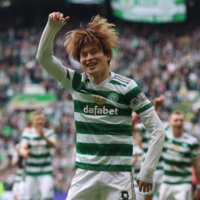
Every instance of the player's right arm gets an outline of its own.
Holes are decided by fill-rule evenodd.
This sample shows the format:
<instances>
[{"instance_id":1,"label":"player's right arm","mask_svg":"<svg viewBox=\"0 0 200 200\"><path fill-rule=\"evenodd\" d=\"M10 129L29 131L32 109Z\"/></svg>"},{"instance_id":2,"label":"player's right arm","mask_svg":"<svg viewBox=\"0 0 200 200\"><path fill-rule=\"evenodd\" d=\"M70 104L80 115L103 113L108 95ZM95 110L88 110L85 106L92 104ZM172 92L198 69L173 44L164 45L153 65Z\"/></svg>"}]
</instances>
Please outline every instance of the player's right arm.
<instances>
[{"instance_id":1,"label":"player's right arm","mask_svg":"<svg viewBox=\"0 0 200 200\"><path fill-rule=\"evenodd\" d=\"M22 134L22 138L20 142L19 149L18 153L25 158L29 158L29 152L30 154L29 149L29 136L30 132L28 130L30 129L27 129L27 131L24 131Z\"/></svg>"},{"instance_id":2,"label":"player's right arm","mask_svg":"<svg viewBox=\"0 0 200 200\"><path fill-rule=\"evenodd\" d=\"M20 146L19 153L19 154L25 158L28 158L29 157L29 153L28 144L27 142L22 142Z\"/></svg>"},{"instance_id":3,"label":"player's right arm","mask_svg":"<svg viewBox=\"0 0 200 200\"><path fill-rule=\"evenodd\" d=\"M40 41L37 53L36 58L46 71L51 74L54 78L60 82L62 81L65 75L66 71L66 69L65 68L57 58L53 56L53 41L57 32L62 28L60 27L64 26L69 19L69 17L66 17L64 18L62 13L56 12L54 12L49 15L48 22L44 30L41 38Z\"/></svg>"}]
</instances>

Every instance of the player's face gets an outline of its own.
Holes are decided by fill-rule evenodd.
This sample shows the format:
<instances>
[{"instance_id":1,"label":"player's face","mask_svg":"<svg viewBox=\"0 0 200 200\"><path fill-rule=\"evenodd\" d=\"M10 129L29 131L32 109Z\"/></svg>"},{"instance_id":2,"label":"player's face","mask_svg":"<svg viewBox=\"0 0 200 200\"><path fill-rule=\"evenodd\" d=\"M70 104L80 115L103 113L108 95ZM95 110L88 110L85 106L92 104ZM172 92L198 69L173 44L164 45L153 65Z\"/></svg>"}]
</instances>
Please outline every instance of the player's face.
<instances>
[{"instance_id":1,"label":"player's face","mask_svg":"<svg viewBox=\"0 0 200 200\"><path fill-rule=\"evenodd\" d=\"M95 77L104 76L108 74L109 74L109 70L108 61L110 60L110 56L109 55L105 55L102 50L95 46L94 46L88 44L83 46L80 53L80 62L85 72L91 76Z\"/></svg>"},{"instance_id":2,"label":"player's face","mask_svg":"<svg viewBox=\"0 0 200 200\"><path fill-rule=\"evenodd\" d=\"M39 126L44 127L45 123L45 116L42 114L38 114L40 115L35 115L32 120L32 126L36 128L37 127L41 127Z\"/></svg>"},{"instance_id":3,"label":"player's face","mask_svg":"<svg viewBox=\"0 0 200 200\"><path fill-rule=\"evenodd\" d=\"M172 114L170 118L170 119L169 123L173 131L173 132L181 134L183 132L184 124L184 118L183 114Z\"/></svg>"}]
</instances>

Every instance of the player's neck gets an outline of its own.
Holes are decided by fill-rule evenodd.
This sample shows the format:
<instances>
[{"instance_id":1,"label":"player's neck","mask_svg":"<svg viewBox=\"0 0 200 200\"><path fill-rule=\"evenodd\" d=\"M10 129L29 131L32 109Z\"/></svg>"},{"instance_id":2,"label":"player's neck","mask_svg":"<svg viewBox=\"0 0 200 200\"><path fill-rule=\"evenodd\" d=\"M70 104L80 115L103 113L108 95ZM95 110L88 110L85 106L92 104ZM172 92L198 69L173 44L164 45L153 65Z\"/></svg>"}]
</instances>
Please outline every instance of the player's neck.
<instances>
[{"instance_id":1,"label":"player's neck","mask_svg":"<svg viewBox=\"0 0 200 200\"><path fill-rule=\"evenodd\" d=\"M103 73L99 75L95 76L96 75L92 76L94 75L89 75L91 81L97 85L101 83L112 75L110 73L108 70L106 73Z\"/></svg>"},{"instance_id":2,"label":"player's neck","mask_svg":"<svg viewBox=\"0 0 200 200\"><path fill-rule=\"evenodd\" d=\"M179 132L173 131L173 136L176 138L178 138L182 136L183 134L183 132Z\"/></svg>"}]
</instances>

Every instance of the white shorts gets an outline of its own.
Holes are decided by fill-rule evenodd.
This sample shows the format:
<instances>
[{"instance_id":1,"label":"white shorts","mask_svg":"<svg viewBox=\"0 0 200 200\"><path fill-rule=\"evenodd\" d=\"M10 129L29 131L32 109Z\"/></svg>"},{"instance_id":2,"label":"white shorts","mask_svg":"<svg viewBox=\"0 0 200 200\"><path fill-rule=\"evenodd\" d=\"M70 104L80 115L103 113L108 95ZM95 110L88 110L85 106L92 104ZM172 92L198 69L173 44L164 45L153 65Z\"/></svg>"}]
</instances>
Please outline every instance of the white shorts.
<instances>
[{"instance_id":1,"label":"white shorts","mask_svg":"<svg viewBox=\"0 0 200 200\"><path fill-rule=\"evenodd\" d=\"M32 176L26 176L25 179L25 191L24 200L37 200L41 198L42 199L50 198L51 199L53 198L54 190L54 181L52 176L50 175L45 175L43 176L36 177Z\"/></svg>"},{"instance_id":2,"label":"white shorts","mask_svg":"<svg viewBox=\"0 0 200 200\"><path fill-rule=\"evenodd\" d=\"M14 198L19 198L20 200L23 196L24 198L25 193L23 192L25 192L25 188L24 181L20 181L22 182L15 182L12 189L12 194Z\"/></svg>"},{"instance_id":3,"label":"white shorts","mask_svg":"<svg viewBox=\"0 0 200 200\"><path fill-rule=\"evenodd\" d=\"M17 198L18 196L18 188L19 182L14 182L12 189L12 194L13 198Z\"/></svg>"},{"instance_id":4,"label":"white shorts","mask_svg":"<svg viewBox=\"0 0 200 200\"><path fill-rule=\"evenodd\" d=\"M192 200L192 185L190 184L186 184L172 185L166 184L165 183L161 184L161 185L159 197L159 200Z\"/></svg>"},{"instance_id":5,"label":"white shorts","mask_svg":"<svg viewBox=\"0 0 200 200\"><path fill-rule=\"evenodd\" d=\"M131 172L117 172L113 171L109 172L103 171L94 171L79 169L77 169L74 177L72 181L71 186L68 192L67 200L89 200L87 199L94 200L136 200L135 195L134 189L133 185L132 174Z\"/></svg>"}]
</instances>

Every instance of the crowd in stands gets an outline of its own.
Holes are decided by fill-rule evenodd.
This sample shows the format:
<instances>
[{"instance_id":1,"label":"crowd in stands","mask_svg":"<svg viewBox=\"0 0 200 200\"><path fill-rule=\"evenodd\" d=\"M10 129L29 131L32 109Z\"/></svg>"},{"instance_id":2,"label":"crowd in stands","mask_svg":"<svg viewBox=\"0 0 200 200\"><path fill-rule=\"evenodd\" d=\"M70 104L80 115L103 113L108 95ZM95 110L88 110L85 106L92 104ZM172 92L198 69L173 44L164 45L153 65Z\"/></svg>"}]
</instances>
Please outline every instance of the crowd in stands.
<instances>
[{"instance_id":1,"label":"crowd in stands","mask_svg":"<svg viewBox=\"0 0 200 200\"><path fill-rule=\"evenodd\" d=\"M162 93L165 97L165 103L162 109L161 116L166 121L170 112L176 108L184 110L187 121L187 128L194 135L200 138L200 108L193 109L192 105L200 94L200 26L172 25L165 25L161 26L134 24L117 21L116 23L120 38L120 47L114 51L114 56L110 66L111 70L135 80L151 101ZM15 170L11 165L11 158L15 144L19 142L21 133L25 127L28 120L28 112L24 110L7 110L6 106L15 94L22 93L25 85L29 83L40 84L45 88L47 93L55 93L58 99L52 106L43 108L43 111L47 118L47 125L55 130L59 141L53 163L55 178L55 190L60 191L67 191L74 173L74 155L76 132L74 124L73 111L73 103L68 92L63 88L50 76L45 72L35 58L38 45L42 33L43 25L39 28L19 28L9 27L4 30L0 30L0 103L1 107L0 124L0 176L7 189L11 189ZM61 62L67 67L81 71L79 64L69 57L64 48L63 44L66 32L79 25L73 22L69 22L56 36L54 44L54 53L56 57L60 58ZM188 94L191 90L195 94L192 100Z\"/></svg>"}]
</instances>

